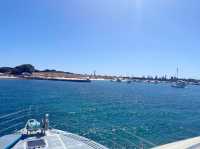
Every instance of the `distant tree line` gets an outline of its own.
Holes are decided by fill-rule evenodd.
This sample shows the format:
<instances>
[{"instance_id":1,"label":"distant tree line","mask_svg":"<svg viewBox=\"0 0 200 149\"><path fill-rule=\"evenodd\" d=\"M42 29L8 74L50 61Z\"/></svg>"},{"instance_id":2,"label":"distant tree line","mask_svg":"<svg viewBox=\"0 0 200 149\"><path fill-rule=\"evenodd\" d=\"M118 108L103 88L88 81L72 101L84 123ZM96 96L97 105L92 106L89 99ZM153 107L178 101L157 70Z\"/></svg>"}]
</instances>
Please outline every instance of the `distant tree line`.
<instances>
[{"instance_id":1,"label":"distant tree line","mask_svg":"<svg viewBox=\"0 0 200 149\"><path fill-rule=\"evenodd\" d=\"M22 75L20 74L27 72L25 73L29 73L32 74L35 70L34 66L30 64L22 64L24 65L20 65L13 68L9 67L0 67L0 73L4 73L16 75Z\"/></svg>"},{"instance_id":2,"label":"distant tree line","mask_svg":"<svg viewBox=\"0 0 200 149\"><path fill-rule=\"evenodd\" d=\"M15 75L22 75L24 73L28 73L32 74L34 72L60 72L68 74L75 74L70 72L59 71L52 69L39 70L35 69L35 67L33 65L29 64L23 64L18 66L17 66L13 68L11 67L0 67L0 73L3 73Z\"/></svg>"},{"instance_id":3,"label":"distant tree line","mask_svg":"<svg viewBox=\"0 0 200 149\"><path fill-rule=\"evenodd\" d=\"M0 67L0 73L8 73L8 74L12 73L13 68L7 67Z\"/></svg>"}]
</instances>

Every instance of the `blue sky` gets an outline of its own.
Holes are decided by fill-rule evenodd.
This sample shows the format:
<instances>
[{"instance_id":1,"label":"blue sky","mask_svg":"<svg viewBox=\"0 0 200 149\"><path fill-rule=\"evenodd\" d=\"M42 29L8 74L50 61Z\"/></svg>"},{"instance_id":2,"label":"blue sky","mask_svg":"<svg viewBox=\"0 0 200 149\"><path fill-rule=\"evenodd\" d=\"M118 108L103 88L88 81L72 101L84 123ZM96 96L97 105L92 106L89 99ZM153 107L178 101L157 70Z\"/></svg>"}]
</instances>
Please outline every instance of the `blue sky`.
<instances>
[{"instance_id":1,"label":"blue sky","mask_svg":"<svg viewBox=\"0 0 200 149\"><path fill-rule=\"evenodd\" d=\"M200 62L199 58L200 54L200 0L0 0L0 66L13 66L24 63L29 63L33 64L40 69L51 68L68 71L82 73L90 73L95 70L101 74L117 74L141 76L144 75L174 75L178 65L182 77L191 77L200 78Z\"/></svg>"}]
</instances>

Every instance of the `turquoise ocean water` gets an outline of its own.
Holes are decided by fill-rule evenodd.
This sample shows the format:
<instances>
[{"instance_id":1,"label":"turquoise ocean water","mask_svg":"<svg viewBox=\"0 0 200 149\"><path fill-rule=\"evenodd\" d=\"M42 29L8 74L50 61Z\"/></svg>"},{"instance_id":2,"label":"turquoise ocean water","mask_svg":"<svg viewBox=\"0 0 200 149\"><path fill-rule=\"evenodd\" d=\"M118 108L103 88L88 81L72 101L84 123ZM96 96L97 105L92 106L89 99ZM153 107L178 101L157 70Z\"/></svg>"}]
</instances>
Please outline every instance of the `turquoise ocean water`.
<instances>
[{"instance_id":1,"label":"turquoise ocean water","mask_svg":"<svg viewBox=\"0 0 200 149\"><path fill-rule=\"evenodd\" d=\"M94 81L90 83L81 83L50 81L24 80L0 80L0 116L26 108L31 106L32 112L31 118L40 118L45 113L49 113L52 127L81 135L94 140L102 144L111 148L134 148L134 146L138 147L141 143L145 143L145 147L148 148L152 147L152 144L159 145L178 140L200 135L200 86L189 86L185 89L170 88L170 84L161 83L160 84L134 83L130 84L105 81ZM12 125L27 119L29 117L24 117L23 119L19 119L6 123L0 120L0 129L8 128L4 132L0 131L0 135L13 132L13 129L17 129L22 128L24 124L17 125L9 129ZM147 143L148 141L152 143L151 145Z\"/></svg>"}]
</instances>

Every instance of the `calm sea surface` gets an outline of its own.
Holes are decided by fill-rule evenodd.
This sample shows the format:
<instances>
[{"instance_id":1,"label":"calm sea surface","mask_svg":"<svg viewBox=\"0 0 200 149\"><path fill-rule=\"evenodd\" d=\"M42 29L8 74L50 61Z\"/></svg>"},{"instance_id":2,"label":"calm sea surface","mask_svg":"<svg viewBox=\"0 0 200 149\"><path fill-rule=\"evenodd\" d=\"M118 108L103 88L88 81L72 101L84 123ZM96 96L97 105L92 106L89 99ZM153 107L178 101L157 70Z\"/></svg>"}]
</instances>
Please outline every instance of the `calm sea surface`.
<instances>
[{"instance_id":1,"label":"calm sea surface","mask_svg":"<svg viewBox=\"0 0 200 149\"><path fill-rule=\"evenodd\" d=\"M0 116L26 108L27 108L31 105L32 113L32 118L40 118L45 112L50 114L51 127L72 132L94 140L111 148L132 148L135 146L148 141L158 145L186 138L193 137L200 135L200 86L189 86L184 89L171 88L169 84L164 83L160 84L134 83L130 84L105 81L95 81L91 83L76 83L70 82L48 81L24 80L0 80ZM14 129L21 128L24 124L18 125L9 129L9 127L23 120L19 119L13 122L3 123L0 120L0 129L8 128L5 132L0 131L3 134L12 132L14 127ZM147 143L145 143L145 147L148 148L152 146ZM25 122L26 117L24 117Z\"/></svg>"}]
</instances>

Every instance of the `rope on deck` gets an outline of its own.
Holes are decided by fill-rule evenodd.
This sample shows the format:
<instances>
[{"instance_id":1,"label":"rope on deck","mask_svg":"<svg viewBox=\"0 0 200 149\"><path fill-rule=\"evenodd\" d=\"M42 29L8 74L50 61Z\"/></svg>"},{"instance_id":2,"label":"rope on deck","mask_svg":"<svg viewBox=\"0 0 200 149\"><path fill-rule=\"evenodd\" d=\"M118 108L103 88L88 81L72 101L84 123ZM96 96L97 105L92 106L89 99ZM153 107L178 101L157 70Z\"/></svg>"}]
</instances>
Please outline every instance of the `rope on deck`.
<instances>
[{"instance_id":1,"label":"rope on deck","mask_svg":"<svg viewBox=\"0 0 200 149\"><path fill-rule=\"evenodd\" d=\"M19 136L18 138L11 143L6 147L4 148L7 149L11 149L21 140L22 136Z\"/></svg>"}]
</instances>

